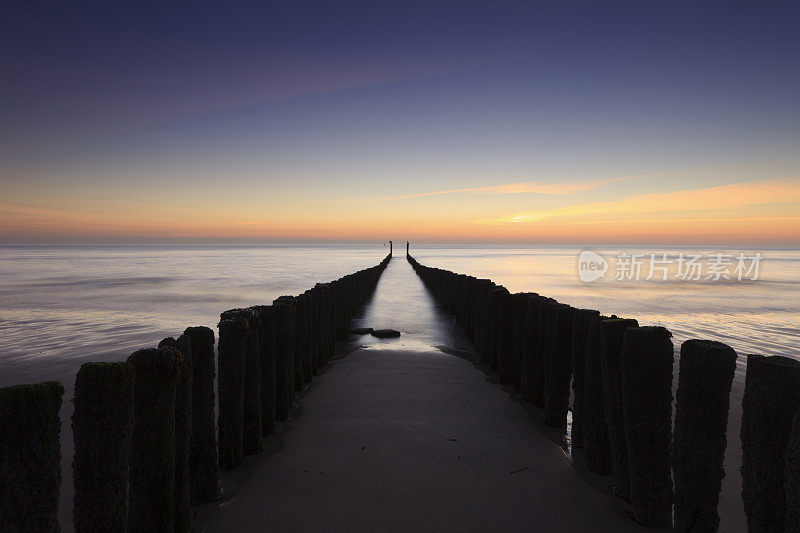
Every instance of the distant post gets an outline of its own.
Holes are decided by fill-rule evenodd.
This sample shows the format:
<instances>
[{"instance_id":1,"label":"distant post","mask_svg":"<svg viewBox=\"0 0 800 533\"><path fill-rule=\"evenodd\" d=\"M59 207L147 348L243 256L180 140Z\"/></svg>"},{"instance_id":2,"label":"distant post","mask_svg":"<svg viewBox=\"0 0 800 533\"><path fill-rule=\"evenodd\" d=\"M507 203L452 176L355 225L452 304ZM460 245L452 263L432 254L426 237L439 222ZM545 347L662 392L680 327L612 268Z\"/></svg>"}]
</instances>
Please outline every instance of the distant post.
<instances>
[{"instance_id":1,"label":"distant post","mask_svg":"<svg viewBox=\"0 0 800 533\"><path fill-rule=\"evenodd\" d=\"M408 257L410 255L409 250L409 241L407 241L406 246L406 251Z\"/></svg>"},{"instance_id":2,"label":"distant post","mask_svg":"<svg viewBox=\"0 0 800 533\"><path fill-rule=\"evenodd\" d=\"M392 253L392 249L393 243L390 239L389 243L390 245L390 252L389 254L391 257Z\"/></svg>"}]
</instances>

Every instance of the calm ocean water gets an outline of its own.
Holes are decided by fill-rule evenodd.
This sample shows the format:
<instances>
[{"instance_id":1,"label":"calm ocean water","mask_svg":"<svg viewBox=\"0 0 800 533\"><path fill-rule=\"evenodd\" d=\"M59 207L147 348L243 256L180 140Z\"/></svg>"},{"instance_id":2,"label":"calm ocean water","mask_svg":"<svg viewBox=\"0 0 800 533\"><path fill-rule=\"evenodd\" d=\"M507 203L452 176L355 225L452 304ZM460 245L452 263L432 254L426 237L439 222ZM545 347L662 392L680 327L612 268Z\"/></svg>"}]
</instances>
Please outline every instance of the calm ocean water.
<instances>
[{"instance_id":1,"label":"calm ocean water","mask_svg":"<svg viewBox=\"0 0 800 533\"><path fill-rule=\"evenodd\" d=\"M0 386L53 379L63 382L71 399L74 375L81 363L93 360L121 360L140 347L153 346L164 336L177 335L190 325L216 326L220 311L235 307L266 303L283 294L296 294L320 283L375 264L389 251L381 244L369 245L168 246L0 246ZM664 325L673 332L676 347L687 338L708 338L728 343L739 352L798 357L798 303L800 299L800 250L738 250L657 248L625 248L593 249L611 262L605 278L587 284L578 278L578 257L583 249L564 247L418 246L412 245L412 253L422 263L494 280L512 291L534 291L574 306L598 309L603 313L636 318L644 325ZM466 342L448 317L442 316L396 245L395 256L358 323L373 327L392 327L404 333L400 339L382 342L368 336L357 340L375 348L433 346L467 349ZM680 253L707 256L721 253L735 255L762 253L758 281L674 279L676 260ZM740 404L745 360L741 356L733 393L725 481L720 509L725 531L741 530L743 522L739 486L738 409ZM621 254L669 254L669 281L616 281L615 259ZM68 425L71 404L64 402L62 443L64 458L61 522L65 530L70 530L71 440Z\"/></svg>"},{"instance_id":2,"label":"calm ocean water","mask_svg":"<svg viewBox=\"0 0 800 533\"><path fill-rule=\"evenodd\" d=\"M75 364L73 360L120 356L195 324L215 325L222 309L268 302L283 294L293 294L377 262L387 250L381 245L243 246L0 246L0 384L45 378ZM494 280L514 291L535 291L573 305L640 319L640 323L665 325L674 333L676 343L688 338L712 338L728 343L740 353L759 353L797 356L798 316L800 297L800 250L763 250L758 281L615 281L611 269L604 279L587 284L577 276L577 258L581 248L552 247L414 246L413 253L423 263ZM596 251L611 259L622 253L684 253L737 255L741 250L711 250L623 248ZM420 299L396 302L410 320L424 311L413 309Z\"/></svg>"}]
</instances>

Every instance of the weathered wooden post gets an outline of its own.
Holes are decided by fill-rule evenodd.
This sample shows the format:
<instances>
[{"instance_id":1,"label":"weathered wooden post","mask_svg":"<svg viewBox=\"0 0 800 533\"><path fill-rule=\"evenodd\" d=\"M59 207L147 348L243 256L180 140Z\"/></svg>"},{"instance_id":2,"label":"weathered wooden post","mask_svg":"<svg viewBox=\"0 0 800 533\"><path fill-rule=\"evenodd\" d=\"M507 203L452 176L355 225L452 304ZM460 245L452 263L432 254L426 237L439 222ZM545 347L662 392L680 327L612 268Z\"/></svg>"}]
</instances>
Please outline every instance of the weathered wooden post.
<instances>
[{"instance_id":1,"label":"weathered wooden post","mask_svg":"<svg viewBox=\"0 0 800 533\"><path fill-rule=\"evenodd\" d=\"M527 301L527 306L525 314L525 328L523 344L523 360L521 374L521 392L522 398L528 401L533 401L535 396L535 387L536 377L540 363L539 354L537 350L537 334L539 315L539 310L543 297L534 294Z\"/></svg>"},{"instance_id":2,"label":"weathered wooden post","mask_svg":"<svg viewBox=\"0 0 800 533\"><path fill-rule=\"evenodd\" d=\"M490 280L479 280L479 296L476 302L476 322L480 324L478 335L478 348L480 352L480 364L487 367L491 364L492 344L492 326L490 300L494 285Z\"/></svg>"},{"instance_id":3,"label":"weathered wooden post","mask_svg":"<svg viewBox=\"0 0 800 533\"><path fill-rule=\"evenodd\" d=\"M263 447L262 436L261 383L261 358L259 336L260 326L258 313L250 307L246 309L235 309L226 311L221 314L221 320L237 317L244 319L247 325L243 333L244 339L244 393L242 450L244 455L253 455L261 452Z\"/></svg>"},{"instance_id":4,"label":"weathered wooden post","mask_svg":"<svg viewBox=\"0 0 800 533\"><path fill-rule=\"evenodd\" d=\"M393 255L392 254L392 248L393 244L391 240L389 241L390 247L389 256Z\"/></svg>"},{"instance_id":5,"label":"weathered wooden post","mask_svg":"<svg viewBox=\"0 0 800 533\"><path fill-rule=\"evenodd\" d=\"M409 241L407 241L406 246L406 253L408 257L410 254L409 249L409 245L410 247Z\"/></svg>"},{"instance_id":6,"label":"weathered wooden post","mask_svg":"<svg viewBox=\"0 0 800 533\"><path fill-rule=\"evenodd\" d=\"M621 356L622 384L624 407L624 419L630 479L630 494L635 520L644 525L659 527L671 527L673 494L670 467L670 444L672 413L672 375L674 356L670 332L662 327L628 327L625 332Z\"/></svg>"},{"instance_id":7,"label":"weathered wooden post","mask_svg":"<svg viewBox=\"0 0 800 533\"><path fill-rule=\"evenodd\" d=\"M742 444L742 495L749 531L780 531L785 530L786 506L784 457L792 428L793 419L800 403L800 361L780 356L748 355L745 388L742 404L741 440Z\"/></svg>"},{"instance_id":8,"label":"weathered wooden post","mask_svg":"<svg viewBox=\"0 0 800 533\"><path fill-rule=\"evenodd\" d=\"M490 370L497 370L497 346L498 328L499 306L498 304L499 296L502 292L502 288L492 284L487 300L488 327L489 329L486 341L486 351L487 349L486 364Z\"/></svg>"},{"instance_id":9,"label":"weathered wooden post","mask_svg":"<svg viewBox=\"0 0 800 533\"><path fill-rule=\"evenodd\" d=\"M305 384L311 380L311 376L307 375L310 371L307 364L311 352L310 323L310 297L305 293L296 296L294 302L294 324L295 328L294 333L295 359L295 391L299 392L303 391Z\"/></svg>"},{"instance_id":10,"label":"weathered wooden post","mask_svg":"<svg viewBox=\"0 0 800 533\"><path fill-rule=\"evenodd\" d=\"M614 491L626 500L630 498L630 481L626 439L626 430L623 418L623 393L622 386L621 353L626 330L630 327L638 327L638 322L634 319L624 319L613 317L602 320L604 351L603 349L602 370L604 397L604 404L610 444L612 473L614 478Z\"/></svg>"},{"instance_id":11,"label":"weathered wooden post","mask_svg":"<svg viewBox=\"0 0 800 533\"><path fill-rule=\"evenodd\" d=\"M184 332L191 346L192 358L192 418L190 446L190 474L191 502L196 505L216 500L219 492L217 443L215 421L215 398L216 364L214 331L207 327L188 327Z\"/></svg>"},{"instance_id":12,"label":"weathered wooden post","mask_svg":"<svg viewBox=\"0 0 800 533\"><path fill-rule=\"evenodd\" d=\"M510 296L506 288L501 286L495 286L491 292L489 301L491 317L491 351L490 368L498 373L498 377L502 380L502 373L501 368L505 361L508 334L507 319L507 300Z\"/></svg>"},{"instance_id":13,"label":"weathered wooden post","mask_svg":"<svg viewBox=\"0 0 800 533\"><path fill-rule=\"evenodd\" d=\"M733 349L722 343L704 340L688 340L681 345L679 380L676 396L676 411L672 445L672 462L675 496L673 529L680 532L699 531L716 531L719 526L718 503L722 480L724 476L723 461L727 442L726 437L731 387L736 366L736 354Z\"/></svg>"},{"instance_id":14,"label":"weathered wooden post","mask_svg":"<svg viewBox=\"0 0 800 533\"><path fill-rule=\"evenodd\" d=\"M59 491L61 480L60 430L61 426L59 414L64 389L59 382L46 382L36 384L11 386L0 389L0 526L9 531L32 531L59 532L58 515Z\"/></svg>"},{"instance_id":15,"label":"weathered wooden post","mask_svg":"<svg viewBox=\"0 0 800 533\"><path fill-rule=\"evenodd\" d=\"M294 298L290 296L283 296L272 302L276 315L276 411L278 421L287 421L290 410L295 406L294 349Z\"/></svg>"},{"instance_id":16,"label":"weathered wooden post","mask_svg":"<svg viewBox=\"0 0 800 533\"><path fill-rule=\"evenodd\" d=\"M524 364L525 354L525 336L527 332L526 325L526 318L528 303L534 293L516 293L511 296L512 302L512 342L511 357L508 365L509 369L510 379L513 384L516 391L521 393L522 375L522 369Z\"/></svg>"},{"instance_id":17,"label":"weathered wooden post","mask_svg":"<svg viewBox=\"0 0 800 533\"><path fill-rule=\"evenodd\" d=\"M93 531L128 531L128 492L130 451L133 426L133 408L135 375L133 366L128 362L108 363L93 363L82 364L77 374L75 384L74 411L72 418L74 449L73 469L74 487L73 524L76 532Z\"/></svg>"},{"instance_id":18,"label":"weathered wooden post","mask_svg":"<svg viewBox=\"0 0 800 533\"><path fill-rule=\"evenodd\" d=\"M538 301L536 315L537 319L535 340L532 340L535 346L536 356L534 363L534 370L530 401L534 406L544 407L544 398L546 371L546 359L549 353L548 344L548 321L547 312L548 306L558 303L552 298L541 297Z\"/></svg>"},{"instance_id":19,"label":"weathered wooden post","mask_svg":"<svg viewBox=\"0 0 800 533\"><path fill-rule=\"evenodd\" d=\"M785 469L785 481L784 488L786 499L786 505L787 511L785 519L785 531L800 531L800 408L798 408L792 425L792 431L786 450L784 457Z\"/></svg>"},{"instance_id":20,"label":"weathered wooden post","mask_svg":"<svg viewBox=\"0 0 800 533\"><path fill-rule=\"evenodd\" d=\"M192 426L192 362L190 341L187 336L182 335L176 340L170 337L161 341L159 348L169 347L177 350L181 354L178 361L179 371L176 386L175 417L175 531L189 531L190 525L191 488L190 483L190 446Z\"/></svg>"},{"instance_id":21,"label":"weathered wooden post","mask_svg":"<svg viewBox=\"0 0 800 533\"><path fill-rule=\"evenodd\" d=\"M595 317L590 324L587 339L586 362L584 377L584 415L583 429L584 455L587 468L596 473L606 475L611 473L610 445L604 403L602 368L605 347L603 335L602 317Z\"/></svg>"},{"instance_id":22,"label":"weathered wooden post","mask_svg":"<svg viewBox=\"0 0 800 533\"><path fill-rule=\"evenodd\" d=\"M541 405L546 407L547 395L549 385L550 373L550 369L553 357L555 337L555 326L556 310L560 304L554 300L543 302L543 304L539 319L543 321L541 329L542 336L538 342L543 355L542 362Z\"/></svg>"},{"instance_id":23,"label":"weathered wooden post","mask_svg":"<svg viewBox=\"0 0 800 533\"><path fill-rule=\"evenodd\" d=\"M566 430L569 406L572 354L572 332L575 309L565 304L557 304L555 310L549 376L544 417L544 423L552 427Z\"/></svg>"},{"instance_id":24,"label":"weathered wooden post","mask_svg":"<svg viewBox=\"0 0 800 533\"><path fill-rule=\"evenodd\" d=\"M583 448L583 429L585 416L584 397L584 384L587 354L587 345L589 328L593 320L599 319L599 312L595 310L576 309L574 317L572 336L572 379L573 399L571 440L573 447Z\"/></svg>"},{"instance_id":25,"label":"weathered wooden post","mask_svg":"<svg viewBox=\"0 0 800 533\"><path fill-rule=\"evenodd\" d=\"M266 437L274 435L277 431L276 394L276 314L273 306L262 305L253 308L259 315L259 345L261 376L262 380L261 384L262 436Z\"/></svg>"},{"instance_id":26,"label":"weathered wooden post","mask_svg":"<svg viewBox=\"0 0 800 533\"><path fill-rule=\"evenodd\" d=\"M134 423L131 443L129 485L129 531L170 531L174 530L175 508L175 405L177 379L180 373L179 360L180 354L171 348L137 350L128 359L135 369L134 408Z\"/></svg>"},{"instance_id":27,"label":"weathered wooden post","mask_svg":"<svg viewBox=\"0 0 800 533\"><path fill-rule=\"evenodd\" d=\"M218 398L219 404L218 427L218 454L220 468L233 469L241 466L243 455L245 384L245 354L246 350L245 337L248 326L248 321L238 315L221 321L218 326L219 331L218 352Z\"/></svg>"}]
</instances>

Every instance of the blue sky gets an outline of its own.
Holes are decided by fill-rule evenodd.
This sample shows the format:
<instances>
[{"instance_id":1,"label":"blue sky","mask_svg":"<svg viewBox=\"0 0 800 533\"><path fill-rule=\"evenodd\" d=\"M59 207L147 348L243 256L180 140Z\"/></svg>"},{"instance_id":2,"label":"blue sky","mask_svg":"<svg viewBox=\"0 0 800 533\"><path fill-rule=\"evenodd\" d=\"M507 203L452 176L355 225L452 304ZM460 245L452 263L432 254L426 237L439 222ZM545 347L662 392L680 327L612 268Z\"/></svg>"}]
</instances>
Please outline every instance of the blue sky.
<instances>
[{"instance_id":1,"label":"blue sky","mask_svg":"<svg viewBox=\"0 0 800 533\"><path fill-rule=\"evenodd\" d=\"M485 232L480 221L510 218L513 214L654 194L765 182L791 192L800 173L800 64L800 9L795 2L636 2L487 3L267 3L202 5L198 3L15 4L0 25L0 204L1 240L187 239L308 240L376 238L378 229L396 236L404 230L417 238L552 241L577 239L579 215L565 215L558 228L522 223ZM732 202L687 215L678 204L663 210L676 220L726 218L733 224L777 216L748 239L794 225L793 215L800 211L791 194L775 194L757 205ZM581 193L504 192L440 194L386 203L378 210L351 206L353 199L385 198L522 183L568 184L620 179ZM631 226L654 227L654 222L625 210L628 230L609 226L590 238L637 240ZM174 221L161 201L181 194L197 206ZM675 241L674 224L656 237ZM702 239L728 238L708 227ZM264 223L244 233L237 233L238 224Z\"/></svg>"}]
</instances>

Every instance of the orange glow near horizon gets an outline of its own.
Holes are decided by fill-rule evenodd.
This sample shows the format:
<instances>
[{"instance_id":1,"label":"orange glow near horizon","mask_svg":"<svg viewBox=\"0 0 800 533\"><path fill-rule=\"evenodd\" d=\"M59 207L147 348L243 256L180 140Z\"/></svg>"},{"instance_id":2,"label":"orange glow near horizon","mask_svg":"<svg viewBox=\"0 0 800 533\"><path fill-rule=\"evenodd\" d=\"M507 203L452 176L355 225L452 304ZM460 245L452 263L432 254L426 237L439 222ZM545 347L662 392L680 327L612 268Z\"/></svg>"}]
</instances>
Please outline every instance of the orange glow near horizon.
<instances>
[{"instance_id":1,"label":"orange glow near horizon","mask_svg":"<svg viewBox=\"0 0 800 533\"><path fill-rule=\"evenodd\" d=\"M98 201L89 198L36 204L0 201L0 239L7 242L138 241L261 242L280 241L382 241L393 237L420 241L550 243L719 243L800 244L800 177L746 182L700 188L626 195L628 181L642 178L631 177L564 183L518 183L385 197L355 199L343 195L326 199L311 196L304 202L271 200L268 195L262 204L257 195L199 197L187 192L180 202L135 203L122 200Z\"/></svg>"}]
</instances>

